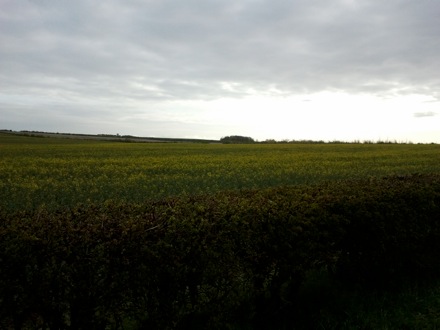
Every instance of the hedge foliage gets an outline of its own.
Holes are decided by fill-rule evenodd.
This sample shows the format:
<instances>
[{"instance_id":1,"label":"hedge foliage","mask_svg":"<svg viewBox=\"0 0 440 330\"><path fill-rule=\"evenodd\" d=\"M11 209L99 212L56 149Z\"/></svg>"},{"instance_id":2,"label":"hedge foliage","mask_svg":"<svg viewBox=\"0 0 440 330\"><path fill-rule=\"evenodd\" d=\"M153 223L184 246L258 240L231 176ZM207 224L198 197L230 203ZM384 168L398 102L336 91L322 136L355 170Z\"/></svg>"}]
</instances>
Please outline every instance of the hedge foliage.
<instances>
[{"instance_id":1,"label":"hedge foliage","mask_svg":"<svg viewBox=\"0 0 440 330\"><path fill-rule=\"evenodd\" d=\"M0 328L100 329L137 328L218 328L279 326L288 323L294 327L295 313L299 306L298 289L310 270L325 269L345 281L359 282L374 286L386 285L399 276L434 276L440 274L440 175L414 175L357 181L332 182L311 186L299 186L239 192L225 192L211 195L160 200L137 204L111 202L54 211L44 209L22 212L0 212Z\"/></svg>"}]
</instances>

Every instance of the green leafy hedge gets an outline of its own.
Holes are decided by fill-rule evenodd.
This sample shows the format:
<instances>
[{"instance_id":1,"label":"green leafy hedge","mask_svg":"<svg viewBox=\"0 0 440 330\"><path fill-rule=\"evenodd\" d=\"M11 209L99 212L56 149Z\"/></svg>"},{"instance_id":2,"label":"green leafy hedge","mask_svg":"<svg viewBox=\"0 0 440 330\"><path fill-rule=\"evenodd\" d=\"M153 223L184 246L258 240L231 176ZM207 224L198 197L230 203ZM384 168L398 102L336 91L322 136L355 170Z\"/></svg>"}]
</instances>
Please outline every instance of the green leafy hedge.
<instances>
[{"instance_id":1,"label":"green leafy hedge","mask_svg":"<svg viewBox=\"0 0 440 330\"><path fill-rule=\"evenodd\" d=\"M416 175L357 181L334 182L311 186L284 187L266 190L221 193L213 195L180 198L135 204L108 202L102 205L83 206L56 211L41 209L30 212L2 212L0 216L0 328L34 327L84 329L124 328L223 328L245 326L273 327L293 321L299 306L298 291L308 272L317 269L325 269L344 280L359 282L374 286L385 285L400 276L432 276L440 274L440 175Z\"/></svg>"}]
</instances>

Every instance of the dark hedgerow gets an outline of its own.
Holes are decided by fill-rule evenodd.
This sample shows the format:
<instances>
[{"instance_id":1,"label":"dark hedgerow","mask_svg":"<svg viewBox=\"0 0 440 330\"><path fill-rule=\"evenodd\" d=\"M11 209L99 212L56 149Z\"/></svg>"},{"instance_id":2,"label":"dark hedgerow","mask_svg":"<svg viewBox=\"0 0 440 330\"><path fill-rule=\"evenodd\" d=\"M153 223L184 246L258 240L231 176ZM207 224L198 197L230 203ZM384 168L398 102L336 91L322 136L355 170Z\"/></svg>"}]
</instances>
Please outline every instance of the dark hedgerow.
<instances>
[{"instance_id":1,"label":"dark hedgerow","mask_svg":"<svg viewBox=\"0 0 440 330\"><path fill-rule=\"evenodd\" d=\"M0 328L100 329L111 328L232 328L243 327L278 328L295 325L296 313L301 307L298 292L307 274L314 270L325 270L343 280L379 287L402 277L436 276L440 271L440 175L415 175L387 178L237 192L225 192L206 196L178 198L140 204L109 202L54 211L41 208L35 211L17 212L2 211L0 217Z\"/></svg>"}]
</instances>

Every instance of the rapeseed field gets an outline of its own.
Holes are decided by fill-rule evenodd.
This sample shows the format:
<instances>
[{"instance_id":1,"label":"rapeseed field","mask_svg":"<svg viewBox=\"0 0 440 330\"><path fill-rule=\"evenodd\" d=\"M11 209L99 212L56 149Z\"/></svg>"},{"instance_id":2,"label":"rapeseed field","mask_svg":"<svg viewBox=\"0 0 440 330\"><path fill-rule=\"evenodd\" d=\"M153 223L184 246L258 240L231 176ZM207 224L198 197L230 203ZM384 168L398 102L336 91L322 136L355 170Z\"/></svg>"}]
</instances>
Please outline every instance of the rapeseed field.
<instances>
[{"instance_id":1,"label":"rapeseed field","mask_svg":"<svg viewBox=\"0 0 440 330\"><path fill-rule=\"evenodd\" d=\"M311 184L329 181L421 173L440 173L440 146L434 144L426 145L404 144L259 144L237 145L190 143L130 143L54 138L45 138L0 134L0 208L7 210L24 210L42 207L56 208L69 207L79 204L101 203L110 200L140 202L174 196L208 194L226 190L254 189L303 184Z\"/></svg>"}]
</instances>

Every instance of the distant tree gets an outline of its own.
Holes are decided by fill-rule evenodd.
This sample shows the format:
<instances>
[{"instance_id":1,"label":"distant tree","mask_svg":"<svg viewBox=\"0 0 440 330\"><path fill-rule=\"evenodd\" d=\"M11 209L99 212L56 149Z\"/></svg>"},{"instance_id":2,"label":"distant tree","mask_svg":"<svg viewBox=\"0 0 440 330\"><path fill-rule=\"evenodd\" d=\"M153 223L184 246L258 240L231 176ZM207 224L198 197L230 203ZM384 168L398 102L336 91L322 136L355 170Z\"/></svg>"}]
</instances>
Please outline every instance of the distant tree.
<instances>
[{"instance_id":1,"label":"distant tree","mask_svg":"<svg viewBox=\"0 0 440 330\"><path fill-rule=\"evenodd\" d=\"M247 143L255 143L254 139L250 138L252 137L248 137L242 136L235 135L231 136L222 137L219 142L226 143L233 143L237 144L242 143L240 144Z\"/></svg>"}]
</instances>

